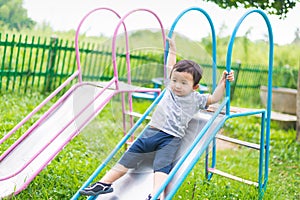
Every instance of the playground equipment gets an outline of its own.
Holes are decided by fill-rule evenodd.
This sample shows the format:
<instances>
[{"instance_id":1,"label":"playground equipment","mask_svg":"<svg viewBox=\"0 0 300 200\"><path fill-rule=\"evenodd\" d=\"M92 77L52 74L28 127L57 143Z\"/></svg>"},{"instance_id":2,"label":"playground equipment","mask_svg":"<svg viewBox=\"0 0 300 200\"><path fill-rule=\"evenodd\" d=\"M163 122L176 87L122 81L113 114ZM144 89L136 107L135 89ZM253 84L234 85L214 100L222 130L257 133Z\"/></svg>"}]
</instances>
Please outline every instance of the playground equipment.
<instances>
[{"instance_id":1,"label":"playground equipment","mask_svg":"<svg viewBox=\"0 0 300 200\"><path fill-rule=\"evenodd\" d=\"M167 179L152 198L157 199L159 195L163 193L165 199L172 199L172 198L189 173L193 168L209 145L213 142L212 159L212 165L208 168L208 155L206 158L206 170L207 178L211 179L213 173L221 175L258 187L258 193L261 198L267 185L268 175L269 145L270 129L271 97L271 90L268 91L268 105L266 109L251 111L240 113L230 113L230 86L227 80L226 97L217 110L213 114L205 111L199 112L190 123L186 135L183 139L183 145L179 150L177 156L177 163L169 174ZM227 141L236 143L248 147L256 149L260 151L259 168L258 182L249 181L226 173L216 169L216 144L215 139L216 137ZM100 199L132 199L133 196L138 199L145 198L151 189L153 184L152 175L153 177L151 162L146 160L138 169L132 170L114 184L114 192L109 194L101 195ZM248 116L250 115L261 115L261 130L260 134L261 138L259 145L241 141L222 136L217 134L228 119L238 117ZM149 114L164 94L164 90L154 101L142 116L133 126L106 159L94 172L90 177L75 194L72 199L76 199L80 196L79 191L88 186L105 167L109 161L113 158L116 153L126 142ZM226 65L226 70L230 72L231 60L231 54L236 33L240 25L246 16L252 13L258 13L262 15L268 27L270 44L269 57L269 87L272 86L273 45L273 39L271 26L266 15L261 10L251 10L244 15L237 24L232 35L228 48L227 60ZM175 27L180 18L186 13L193 10L198 11L204 14L210 24L212 33L212 54L213 61L212 65L213 69L213 90L216 86L216 39L213 24L208 14L200 8L194 7L183 11L175 20L168 35L171 39ZM120 25L133 11L124 16L120 21L116 29L116 34ZM167 60L168 52L168 41L165 50L165 61ZM221 114L223 109L226 109L225 114ZM98 197L90 197L87 199L94 199Z\"/></svg>"},{"instance_id":2,"label":"playground equipment","mask_svg":"<svg viewBox=\"0 0 300 200\"><path fill-rule=\"evenodd\" d=\"M272 102L272 81L273 59L273 45L274 47L272 28L269 20L267 16L263 11L259 10L250 10L240 18L235 27L231 36L229 43L227 52L226 65L226 71L230 70L231 62L232 51L235 37L238 30L240 26L246 17L252 13L256 13L260 14L263 18L266 24L268 30L269 42L269 55L268 78L268 91L266 109L258 111L251 111L242 113L230 114L230 101L227 102L226 109L226 113L227 119L258 114L261 114L261 122L260 143L259 145L251 143L224 137L220 137L220 139L231 142L250 148L254 149L259 150L260 154L259 165L258 181L256 182L251 181L240 178L220 171L215 168L216 164L216 149L215 145L213 146L212 157L212 163L211 168L208 168L208 162L206 157L206 173L209 180L211 177L212 173L218 174L236 180L258 187L259 193L259 197L261 198L267 186L268 176L269 155L270 135L271 110ZM229 97L230 95L229 83L227 81L226 86L226 96Z\"/></svg>"},{"instance_id":3,"label":"playground equipment","mask_svg":"<svg viewBox=\"0 0 300 200\"><path fill-rule=\"evenodd\" d=\"M116 12L108 8L97 8L88 13L82 20L77 29L75 41L76 57L78 68L76 72L69 78L0 141L1 144L14 133L39 110L74 79L78 77L78 83L73 86L34 124L9 148L0 156L0 198L21 192L44 167L58 154L61 149L85 127L107 104L115 95L121 94L123 116L124 120L123 125L125 135L104 161L74 195L71 199L76 199L80 196L79 191L88 186L105 167L114 156L126 143L133 135L138 128L155 107L165 93L159 89L153 89L131 86L130 67L130 57L125 22L126 18L133 13L142 11L152 14L158 21L161 29L163 46L165 50L164 63L165 69L168 52L168 43L166 43L163 25L155 13L147 9L137 9L129 12L121 18ZM231 62L231 54L236 33L240 25L247 16L252 13L258 13L264 18L269 32L269 80L268 101L266 109L237 113L230 113L230 97L229 82L226 83L226 97L214 113L203 111L199 112L190 123L182 146L178 152L176 164L159 190L152 198L156 199L163 191L165 199L171 199L190 172L211 143L213 144L211 167L208 167L208 156L206 160L207 179L211 179L213 173L227 176L227 177L257 186L260 198L267 186L268 176L269 144L272 89L273 41L271 26L266 14L259 10L251 10L240 19L234 30L229 43L227 55L226 70L230 72ZM219 130L229 118L241 117L250 115L261 115L261 139L259 145L252 144L220 136L225 140L232 141L256 149L260 151L259 168L259 176L257 182L248 181L225 173L216 169L216 160L215 139ZM89 15L100 10L107 10L113 12L120 20L115 29L112 44L112 53L114 76L110 81L98 83L82 81L78 39L81 25ZM101 196L101 199L132 199L133 194L135 199L145 199L152 187L152 165L147 160L136 170L132 170L114 184L114 192ZM126 61L128 75L126 84L119 81L116 57L116 37L121 24L125 30L126 46ZM141 117L133 124L132 92L156 92L161 93L153 102ZM186 12L197 11L205 15L211 27L213 47L212 51L213 81L213 90L216 86L216 38L212 21L209 16L202 8L192 7L182 12L175 20L168 36L171 37L177 23ZM130 129L128 132L125 121L129 113ZM129 111L126 111L126 102L129 106ZM223 109L226 109L225 114L221 114ZM166 79L166 69L164 76ZM93 199L98 197L88 197Z\"/></svg>"},{"instance_id":4,"label":"playground equipment","mask_svg":"<svg viewBox=\"0 0 300 200\"><path fill-rule=\"evenodd\" d=\"M119 83L115 59L114 56L114 65L115 77L103 86L99 83L82 81L82 71L79 56L78 37L80 36L77 34L75 39L76 43L77 69L70 77L29 114L8 133L0 140L0 144L3 143L15 133L44 106L63 89L70 85L71 81L77 78L79 82L74 85L47 111L17 140L0 156L0 198L17 194L27 187L27 186L33 179L63 148L73 138L96 116L99 114L112 97L120 93L129 92L160 92L159 89L144 88L138 87L133 87L129 84ZM110 8L97 8L88 13L84 19L93 13L99 10L104 10L112 12L116 17L120 18L120 15ZM129 55L127 47L127 57ZM125 24L123 29L126 30Z\"/></svg>"}]
</instances>

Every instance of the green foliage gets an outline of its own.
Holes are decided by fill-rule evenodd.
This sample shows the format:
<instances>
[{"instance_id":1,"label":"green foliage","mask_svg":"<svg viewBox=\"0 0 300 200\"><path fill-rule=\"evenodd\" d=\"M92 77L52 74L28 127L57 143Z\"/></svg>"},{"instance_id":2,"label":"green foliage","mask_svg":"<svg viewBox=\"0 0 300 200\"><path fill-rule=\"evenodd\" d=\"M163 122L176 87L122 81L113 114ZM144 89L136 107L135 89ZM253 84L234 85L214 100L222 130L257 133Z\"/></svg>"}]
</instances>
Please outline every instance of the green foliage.
<instances>
[{"instance_id":1,"label":"green foliage","mask_svg":"<svg viewBox=\"0 0 300 200\"><path fill-rule=\"evenodd\" d=\"M268 13L278 15L284 18L288 12L290 10L294 8L296 4L300 0L268 0L270 1L262 0L238 0L240 1L225 0L219 1L221 0L205 0L208 2L213 2L220 6L222 8L237 8L241 6L243 6L246 8L260 8L260 9L268 11Z\"/></svg>"},{"instance_id":2,"label":"green foliage","mask_svg":"<svg viewBox=\"0 0 300 200\"><path fill-rule=\"evenodd\" d=\"M13 43L20 41L29 44L27 48L20 48L19 59L17 57L17 48L15 48L13 56L6 59L3 56L2 69L11 71L6 80L6 74L2 79L2 89L11 88L15 82L15 90L22 91L26 88L29 92L31 88L36 91L36 84L40 90L53 89L58 86L66 75L73 71L76 67L74 51L70 50L74 45L74 31L55 33L58 42L58 46L63 48L58 51L54 73L56 77L51 87L39 87L45 83L36 80L46 80L41 77L49 63L45 57L43 43L48 44L53 33L48 29L38 29L34 32L24 29L24 33L30 36L21 35L22 40L15 36L12 31L7 31L0 41L5 41L7 37L9 42L15 37ZM235 87L233 100L235 105L243 106L254 103L260 106L259 85L267 85L268 53L269 44L266 40L252 41L245 37L236 37L232 55L232 62L231 67L238 72L238 63L242 64L237 79L237 86ZM140 83L150 82L153 77L158 77L160 72L154 68L162 69L163 55L162 41L160 32L141 30L143 31L131 32L129 37L132 75L134 81ZM81 52L81 63L84 64L83 73L90 80L97 80L111 77L111 38L99 37L90 37L83 34L79 37ZM282 87L297 88L298 69L300 64L298 54L300 47L296 40L292 43L287 45L275 45L275 51L273 73L273 86ZM192 59L201 64L205 67L205 75L200 83L210 86L211 82L211 64L212 60L211 47L211 37L209 36L199 41L193 41L187 38L183 35L177 34L176 38L178 58ZM217 80L225 67L229 37L218 37L217 40ZM117 48L118 56L117 61L120 69L119 74L121 81L125 79L127 74L125 62L124 35L120 35L117 39ZM22 73L29 70L37 73L27 77L14 79L13 69L18 69ZM37 40L40 40L39 45L35 45L31 48L29 43L38 43ZM7 49L6 56L8 56L11 51ZM21 57L26 58L23 62ZM99 52L106 52L104 55ZM5 51L3 47L0 51ZM25 66L23 70L21 64Z\"/></svg>"},{"instance_id":3,"label":"green foliage","mask_svg":"<svg viewBox=\"0 0 300 200\"><path fill-rule=\"evenodd\" d=\"M276 63L276 66L281 66L290 67L294 69L298 69L300 65L299 52L298 54L300 47L300 43L295 40L293 43L281 46L276 45L275 47L274 54L275 54L274 59L274 63ZM297 58L298 56L298 60Z\"/></svg>"},{"instance_id":4,"label":"green foliage","mask_svg":"<svg viewBox=\"0 0 300 200\"><path fill-rule=\"evenodd\" d=\"M269 42L263 40L253 41L249 40L246 36L242 37L236 37L232 55L232 63L240 62L244 65L255 65L268 66L268 58ZM199 41L194 41L176 32L176 42L178 58L192 59L197 61L200 63L211 63L212 59L211 46L211 36L206 37ZM300 50L300 45L296 42L284 45L274 45L274 66L279 68L287 65L292 69L298 69L300 64L299 61L299 55L297 54ZM130 41L135 41L130 43L130 49L155 48L162 52L161 33L143 30L130 34ZM217 64L221 65L226 62L228 42L229 42L229 37L217 37ZM124 44L124 38L120 37L117 44Z\"/></svg>"},{"instance_id":5,"label":"green foliage","mask_svg":"<svg viewBox=\"0 0 300 200\"><path fill-rule=\"evenodd\" d=\"M233 48L232 59L232 63L240 62L244 65L255 65L268 66L268 58L269 42L263 40L253 41L249 40L246 36L242 37L237 37ZM183 35L177 33L176 42L178 58L183 58L196 60L200 63L211 63L212 58L211 47L211 36L206 37L199 41L191 40ZM300 64L298 52L300 51L300 47L298 43L294 42L293 43L284 45L274 45L274 67L280 68L284 66L288 66L292 69L298 69ZM130 43L130 48L135 49L145 47L150 47L160 49L162 48L161 33L159 32L152 32L145 30L143 30L138 33L132 33L130 36L130 40L135 42ZM218 66L226 62L228 42L229 42L229 37L217 37L217 60ZM123 44L124 40L120 39L119 44Z\"/></svg>"},{"instance_id":6,"label":"green foliage","mask_svg":"<svg viewBox=\"0 0 300 200\"><path fill-rule=\"evenodd\" d=\"M7 25L10 30L15 30L19 31L23 28L31 28L36 24L32 19L28 18L27 14L27 10L25 10L22 6L23 0L0 0L0 23L5 27Z\"/></svg>"},{"instance_id":7,"label":"green foliage","mask_svg":"<svg viewBox=\"0 0 300 200\"><path fill-rule=\"evenodd\" d=\"M256 41L252 41L247 38L247 34L243 37L236 37L232 57L232 63L241 62L242 64L261 65L268 66L268 53L269 45L268 41L260 40ZM192 40L183 35L177 34L176 40L177 48L178 58L192 59L198 61L201 63L211 63L212 59L211 46L211 36L206 37L199 41ZM146 51L158 52L160 55L163 51L163 45L161 37L161 32L145 30L138 31L132 32L129 35L129 46L131 51L144 49ZM279 67L288 66L292 69L298 69L300 64L298 52L300 51L300 47L297 38L293 43L284 45L274 45L274 66ZM75 38L75 31L71 30L66 32L54 32L49 25L45 24L36 26L34 30L30 29L22 29L22 35L34 36L44 38L56 37L60 40L73 42ZM217 41L217 61L218 65L226 62L227 47L229 40L229 36L222 37L218 36ZM81 42L107 46L111 46L112 38L100 36L99 37L93 36L86 36L85 34L81 34L79 40ZM125 48L125 43L124 34L117 37L117 48ZM8 34L10 38L16 31L2 30L2 34Z\"/></svg>"}]
</instances>

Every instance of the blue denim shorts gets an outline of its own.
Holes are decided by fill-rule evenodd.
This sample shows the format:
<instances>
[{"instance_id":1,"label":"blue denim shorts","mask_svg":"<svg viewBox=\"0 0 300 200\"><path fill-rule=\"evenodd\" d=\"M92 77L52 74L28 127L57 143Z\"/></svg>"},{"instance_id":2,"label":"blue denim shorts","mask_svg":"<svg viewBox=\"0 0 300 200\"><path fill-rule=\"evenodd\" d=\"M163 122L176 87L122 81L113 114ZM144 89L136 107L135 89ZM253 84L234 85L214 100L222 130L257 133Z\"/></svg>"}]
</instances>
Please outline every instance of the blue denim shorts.
<instances>
[{"instance_id":1,"label":"blue denim shorts","mask_svg":"<svg viewBox=\"0 0 300 200\"><path fill-rule=\"evenodd\" d=\"M153 158L153 166L154 172L163 172L167 174L171 171L176 154L176 153L180 146L181 142L181 138L173 136L155 128L148 127L145 131L142 136L137 139L124 154L119 161L119 163L127 168L135 168L144 160L148 158Z\"/></svg>"}]
</instances>

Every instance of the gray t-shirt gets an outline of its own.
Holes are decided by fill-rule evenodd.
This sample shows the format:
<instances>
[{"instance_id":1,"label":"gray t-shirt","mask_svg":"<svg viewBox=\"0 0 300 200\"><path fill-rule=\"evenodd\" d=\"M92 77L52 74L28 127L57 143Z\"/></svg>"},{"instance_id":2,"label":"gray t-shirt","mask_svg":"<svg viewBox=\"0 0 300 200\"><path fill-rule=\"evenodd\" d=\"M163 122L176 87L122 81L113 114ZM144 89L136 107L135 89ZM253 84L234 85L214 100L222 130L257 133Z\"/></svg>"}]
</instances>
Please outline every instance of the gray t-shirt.
<instances>
[{"instance_id":1,"label":"gray t-shirt","mask_svg":"<svg viewBox=\"0 0 300 200\"><path fill-rule=\"evenodd\" d=\"M150 122L150 126L152 126L163 131L164 132L174 136L182 138L185 134L186 129L188 125L194 114L196 114L200 109L204 109L206 105L209 94L201 94L195 91L186 96L181 97L177 96L173 93L168 86L164 95L161 100L158 104L153 114Z\"/></svg>"}]
</instances>

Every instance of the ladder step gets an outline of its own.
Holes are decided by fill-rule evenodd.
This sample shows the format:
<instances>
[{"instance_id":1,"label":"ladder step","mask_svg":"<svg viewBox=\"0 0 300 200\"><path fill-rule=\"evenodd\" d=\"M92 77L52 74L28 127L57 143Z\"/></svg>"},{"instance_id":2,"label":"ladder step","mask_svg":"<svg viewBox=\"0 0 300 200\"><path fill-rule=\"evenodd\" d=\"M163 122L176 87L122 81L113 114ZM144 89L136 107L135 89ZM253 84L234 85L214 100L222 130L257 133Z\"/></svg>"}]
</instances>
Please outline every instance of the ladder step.
<instances>
[{"instance_id":1,"label":"ladder step","mask_svg":"<svg viewBox=\"0 0 300 200\"><path fill-rule=\"evenodd\" d=\"M136 117L140 118L140 117L144 116L142 114L135 112L126 112L126 114ZM144 118L149 120L152 118L150 116L146 116L146 118Z\"/></svg>"},{"instance_id":2,"label":"ladder step","mask_svg":"<svg viewBox=\"0 0 300 200\"><path fill-rule=\"evenodd\" d=\"M138 98L144 99L153 100L158 96L158 94L154 92L133 92L132 95L133 97Z\"/></svg>"},{"instance_id":3,"label":"ladder step","mask_svg":"<svg viewBox=\"0 0 300 200\"><path fill-rule=\"evenodd\" d=\"M258 183L256 182L255 182L241 178L227 173L216 169L214 168L208 168L208 171L214 174L215 174L226 177L227 178L229 178L233 180L239 181L245 183L249 185L254 185L252 186L258 187Z\"/></svg>"},{"instance_id":4,"label":"ladder step","mask_svg":"<svg viewBox=\"0 0 300 200\"><path fill-rule=\"evenodd\" d=\"M216 137L218 139L229 142L241 145L247 147L258 150L260 150L260 145L257 144L244 141L232 138L219 134L217 134Z\"/></svg>"}]
</instances>

